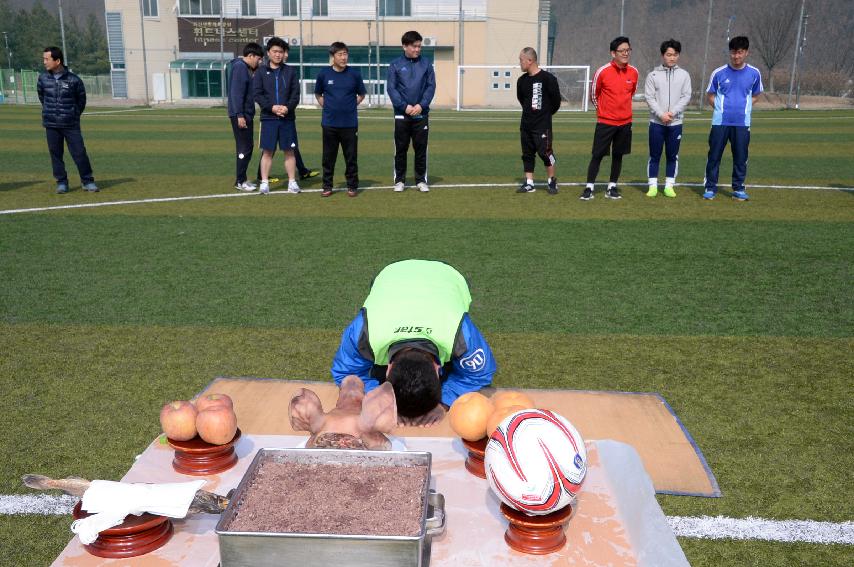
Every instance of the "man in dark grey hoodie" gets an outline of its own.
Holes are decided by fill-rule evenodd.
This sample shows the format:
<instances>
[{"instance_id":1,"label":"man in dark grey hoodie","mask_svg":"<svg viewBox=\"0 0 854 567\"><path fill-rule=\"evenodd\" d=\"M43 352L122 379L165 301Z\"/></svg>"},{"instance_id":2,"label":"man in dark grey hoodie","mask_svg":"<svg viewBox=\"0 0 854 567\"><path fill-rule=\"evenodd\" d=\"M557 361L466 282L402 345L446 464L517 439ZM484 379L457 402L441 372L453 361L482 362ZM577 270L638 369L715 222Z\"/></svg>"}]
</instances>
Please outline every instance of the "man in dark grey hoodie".
<instances>
[{"instance_id":1,"label":"man in dark grey hoodie","mask_svg":"<svg viewBox=\"0 0 854 567\"><path fill-rule=\"evenodd\" d=\"M691 98L691 79L689 73L677 65L681 49L681 42L669 38L660 45L662 64L656 67L646 76L644 95L650 110L649 139L648 186L647 197L655 197L658 193L658 177L660 160L663 147L666 151L666 177L664 195L672 198L676 196L674 188L676 176L678 172L678 155L682 134L683 113Z\"/></svg>"},{"instance_id":2,"label":"man in dark grey hoodie","mask_svg":"<svg viewBox=\"0 0 854 567\"><path fill-rule=\"evenodd\" d=\"M228 113L231 123L236 144L236 181L235 188L240 191L254 191L257 186L247 181L247 169L252 157L254 140L253 133L253 124L255 112L255 104L252 92L252 77L263 55L262 47L258 43L250 42L243 48L243 56L234 59L231 63L230 81L228 100Z\"/></svg>"}]
</instances>

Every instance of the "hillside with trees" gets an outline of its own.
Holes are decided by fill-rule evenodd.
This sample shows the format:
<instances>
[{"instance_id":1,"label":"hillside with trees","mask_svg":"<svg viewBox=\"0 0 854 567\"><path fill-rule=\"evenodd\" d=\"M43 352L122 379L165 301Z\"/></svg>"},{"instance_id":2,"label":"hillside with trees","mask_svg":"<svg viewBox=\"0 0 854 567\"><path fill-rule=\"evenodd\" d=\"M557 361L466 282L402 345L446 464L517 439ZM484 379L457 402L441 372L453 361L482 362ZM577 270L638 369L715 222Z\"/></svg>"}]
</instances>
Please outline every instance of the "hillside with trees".
<instances>
[{"instance_id":1,"label":"hillside with trees","mask_svg":"<svg viewBox=\"0 0 854 567\"><path fill-rule=\"evenodd\" d=\"M631 39L633 50L631 63L638 68L642 77L660 61L659 48L661 42L672 37L682 42L680 65L691 73L695 90L704 85L713 69L727 63L727 38L746 34L752 43L749 63L759 68L767 91L788 92L802 0L626 0L623 16L623 33ZM854 62L850 54L854 45L854 12L851 0L806 1L806 23L804 48L800 66L802 93L851 97ZM603 2L595 0L553 1L551 7L556 29L553 63L590 65L593 70L609 61L608 42L619 34L621 1ZM700 81L705 51L707 28L710 32L705 77ZM707 26L711 4L711 27Z\"/></svg>"},{"instance_id":2,"label":"hillside with trees","mask_svg":"<svg viewBox=\"0 0 854 567\"><path fill-rule=\"evenodd\" d=\"M8 50L5 41L0 45L0 67L8 68L10 64L14 69L42 70L43 48L49 45L62 46L58 12L56 3L26 2L19 0L14 4L9 0L0 0L0 32L6 32L6 37L1 39L8 39ZM66 58L72 69L79 74L106 74L110 69L104 24L85 2L70 2L66 0L63 4L66 44ZM101 12L103 14L103 1L99 1Z\"/></svg>"}]
</instances>

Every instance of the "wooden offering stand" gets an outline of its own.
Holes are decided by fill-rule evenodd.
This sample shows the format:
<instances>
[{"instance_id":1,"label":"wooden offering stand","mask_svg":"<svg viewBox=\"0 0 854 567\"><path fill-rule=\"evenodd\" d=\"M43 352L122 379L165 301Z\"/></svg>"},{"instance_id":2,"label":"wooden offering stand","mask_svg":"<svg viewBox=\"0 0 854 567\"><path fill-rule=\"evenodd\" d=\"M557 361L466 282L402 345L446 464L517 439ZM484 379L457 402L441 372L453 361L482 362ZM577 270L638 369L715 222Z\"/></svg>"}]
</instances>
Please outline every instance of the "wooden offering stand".
<instances>
[{"instance_id":1,"label":"wooden offering stand","mask_svg":"<svg viewBox=\"0 0 854 567\"><path fill-rule=\"evenodd\" d=\"M468 450L468 454L465 463L465 468L473 475L486 480L484 461L485 451L489 438L485 437L476 441L470 441L462 439L463 444Z\"/></svg>"},{"instance_id":2,"label":"wooden offering stand","mask_svg":"<svg viewBox=\"0 0 854 567\"><path fill-rule=\"evenodd\" d=\"M172 466L175 471L182 474L197 476L203 476L215 474L225 471L231 468L237 463L238 459L233 446L241 436L241 432L239 428L233 439L228 443L221 445L215 445L205 442L198 436L188 441L178 441L167 438L168 443L175 451Z\"/></svg>"},{"instance_id":3,"label":"wooden offering stand","mask_svg":"<svg viewBox=\"0 0 854 567\"><path fill-rule=\"evenodd\" d=\"M537 516L532 516L516 510L502 503L500 509L509 522L504 538L506 543L513 549L523 553L541 555L555 552L563 548L567 542L564 528L572 512L571 505L547 515Z\"/></svg>"},{"instance_id":4,"label":"wooden offering stand","mask_svg":"<svg viewBox=\"0 0 854 567\"><path fill-rule=\"evenodd\" d=\"M95 556L105 558L127 558L142 555L160 548L170 540L174 531L172 523L167 517L146 513L139 516L133 515L128 515L121 524L100 532L98 538L90 544L83 545L87 552ZM74 520L85 518L92 514L82 511L81 502L78 502L72 512Z\"/></svg>"}]
</instances>

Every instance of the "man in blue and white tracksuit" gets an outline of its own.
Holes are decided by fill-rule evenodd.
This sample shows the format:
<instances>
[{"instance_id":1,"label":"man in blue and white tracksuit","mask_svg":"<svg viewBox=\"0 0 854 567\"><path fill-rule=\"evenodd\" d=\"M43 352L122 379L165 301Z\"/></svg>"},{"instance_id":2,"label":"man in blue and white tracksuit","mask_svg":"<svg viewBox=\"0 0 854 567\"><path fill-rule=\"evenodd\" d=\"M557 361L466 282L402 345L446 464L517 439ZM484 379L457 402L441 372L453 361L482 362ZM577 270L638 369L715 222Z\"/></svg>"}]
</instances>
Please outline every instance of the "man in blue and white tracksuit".
<instances>
[{"instance_id":1,"label":"man in blue and white tracksuit","mask_svg":"<svg viewBox=\"0 0 854 567\"><path fill-rule=\"evenodd\" d=\"M749 198L744 186L747 170L752 105L763 90L760 72L757 68L747 64L746 60L749 53L749 39L744 36L733 37L729 44L730 63L717 69L712 73L707 91L708 102L714 108L709 139L709 152L706 166L704 199L710 200L716 197L720 162L726 143L730 142L733 159L732 188L732 198L738 201L747 201Z\"/></svg>"},{"instance_id":2,"label":"man in blue and white tracksuit","mask_svg":"<svg viewBox=\"0 0 854 567\"><path fill-rule=\"evenodd\" d=\"M664 195L671 198L676 196L674 188L676 177L678 173L678 156L682 135L683 113L691 99L692 93L690 74L677 64L681 51L681 42L669 38L660 45L662 64L654 68L646 77L644 95L650 111L648 177L648 197L655 197L658 193L658 177L662 149L666 151L666 175Z\"/></svg>"},{"instance_id":3,"label":"man in blue and white tracksuit","mask_svg":"<svg viewBox=\"0 0 854 567\"><path fill-rule=\"evenodd\" d=\"M394 134L395 146L394 177L394 192L404 192L408 149L411 141L415 153L414 164L416 185L421 192L428 192L427 172L428 118L430 104L435 94L436 87L435 74L432 63L421 56L423 37L416 31L407 31L402 37L404 55L392 61L388 67L386 91L393 105L395 124Z\"/></svg>"}]
</instances>

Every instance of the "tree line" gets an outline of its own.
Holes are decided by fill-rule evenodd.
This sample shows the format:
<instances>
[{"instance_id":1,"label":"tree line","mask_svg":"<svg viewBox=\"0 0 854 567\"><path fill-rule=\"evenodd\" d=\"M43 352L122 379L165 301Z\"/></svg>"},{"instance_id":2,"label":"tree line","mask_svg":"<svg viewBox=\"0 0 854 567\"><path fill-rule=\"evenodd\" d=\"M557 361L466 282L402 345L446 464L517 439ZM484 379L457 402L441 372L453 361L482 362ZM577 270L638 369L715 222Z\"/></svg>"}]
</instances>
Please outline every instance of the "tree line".
<instances>
[{"instance_id":1,"label":"tree line","mask_svg":"<svg viewBox=\"0 0 854 567\"><path fill-rule=\"evenodd\" d=\"M760 69L767 92L785 93L789 88L795 49L802 47L799 70L802 93L851 97L854 77L854 59L850 55L854 46L854 12L851 0L808 0L804 3L806 16L801 32L801 46L796 45L802 0L635 0L622 2L601 2L597 0L551 1L551 7L557 30L555 41L553 64L590 65L593 70L609 61L608 42L620 33L620 11L623 7L623 33L631 38L633 50L631 62L643 75L660 62L658 47L662 41L672 37L681 41L683 49L679 64L690 72L695 91L705 87L712 70L728 61L727 40L739 34L750 37L750 63ZM709 34L709 45L704 77L702 75L707 30Z\"/></svg>"},{"instance_id":2,"label":"tree line","mask_svg":"<svg viewBox=\"0 0 854 567\"><path fill-rule=\"evenodd\" d=\"M59 17L46 9L39 1L29 11L23 8L16 10L12 8L7 0L0 0L0 32L5 32L4 37L0 37L0 47L3 51L0 57L0 67L18 69L43 70L42 57L44 47L52 45L62 47ZM81 22L71 15L65 14L64 19L66 46L65 56L70 68L77 74L109 74L110 68L105 29L93 13Z\"/></svg>"}]
</instances>

